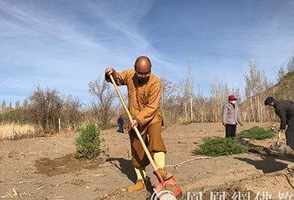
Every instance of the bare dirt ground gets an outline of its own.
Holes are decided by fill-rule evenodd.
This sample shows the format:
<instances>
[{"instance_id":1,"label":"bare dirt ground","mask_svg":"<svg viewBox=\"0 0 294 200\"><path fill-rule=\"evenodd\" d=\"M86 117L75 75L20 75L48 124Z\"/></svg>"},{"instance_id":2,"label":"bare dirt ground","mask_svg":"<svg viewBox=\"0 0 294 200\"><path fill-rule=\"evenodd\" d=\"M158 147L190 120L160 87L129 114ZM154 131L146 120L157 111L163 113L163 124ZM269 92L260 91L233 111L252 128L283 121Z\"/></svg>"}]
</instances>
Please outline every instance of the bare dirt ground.
<instances>
[{"instance_id":1,"label":"bare dirt ground","mask_svg":"<svg viewBox=\"0 0 294 200\"><path fill-rule=\"evenodd\" d=\"M131 165L128 134L117 134L115 129L103 131L104 150L109 157L107 162L101 158L94 161L77 161L73 156L75 149L75 134L71 133L49 137L24 139L15 141L0 141L0 199L46 199L50 200L73 199L86 200L91 199L115 199L119 200L140 199L146 199L150 194L146 191L129 194L122 190L135 181L134 173ZM192 199L202 191L205 199L210 199L210 194L220 194L225 191L228 200L238 192L249 194L253 198L263 199L268 195L269 199L280 199L283 195L284 199L290 199L290 195L294 195L294 191L291 185L294 181L292 175L291 166L292 158L264 156L252 153L197 160L192 160L198 157L191 153L200 143L203 137L224 136L222 124L192 124L187 126L181 125L175 125L166 129L163 135L168 149L167 160L168 170L176 176L178 184L182 186L184 193L183 199L188 199L187 195ZM261 142L253 142L258 145L268 146L272 143L269 139ZM240 129L247 129L257 124L247 124ZM185 162L177 167L173 165ZM268 123L262 126L270 127Z\"/></svg>"}]
</instances>

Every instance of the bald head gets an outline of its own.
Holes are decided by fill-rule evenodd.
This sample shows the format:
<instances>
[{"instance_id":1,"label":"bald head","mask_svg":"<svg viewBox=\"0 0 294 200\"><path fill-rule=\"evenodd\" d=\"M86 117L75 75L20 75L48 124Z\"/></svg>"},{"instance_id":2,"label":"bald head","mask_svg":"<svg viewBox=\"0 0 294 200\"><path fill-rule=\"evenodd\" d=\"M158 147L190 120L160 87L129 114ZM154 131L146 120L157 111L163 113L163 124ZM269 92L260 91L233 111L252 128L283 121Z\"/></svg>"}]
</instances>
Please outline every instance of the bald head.
<instances>
[{"instance_id":1,"label":"bald head","mask_svg":"<svg viewBox=\"0 0 294 200\"><path fill-rule=\"evenodd\" d=\"M135 77L137 81L138 84L141 85L146 84L148 82L151 72L151 63L150 59L146 56L141 56L137 58L135 62Z\"/></svg>"},{"instance_id":2,"label":"bald head","mask_svg":"<svg viewBox=\"0 0 294 200\"><path fill-rule=\"evenodd\" d=\"M146 74L151 72L151 65L152 67L150 59L146 56L141 56L137 58L135 62L135 71L139 73Z\"/></svg>"}]
</instances>

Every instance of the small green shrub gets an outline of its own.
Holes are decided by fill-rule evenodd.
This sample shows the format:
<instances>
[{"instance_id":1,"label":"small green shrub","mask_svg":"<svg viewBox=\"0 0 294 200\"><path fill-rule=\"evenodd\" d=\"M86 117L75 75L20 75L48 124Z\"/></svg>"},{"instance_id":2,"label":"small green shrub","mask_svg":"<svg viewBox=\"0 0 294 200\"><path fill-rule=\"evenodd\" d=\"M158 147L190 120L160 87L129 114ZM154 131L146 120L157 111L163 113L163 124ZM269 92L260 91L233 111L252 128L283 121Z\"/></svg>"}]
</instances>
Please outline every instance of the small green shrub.
<instances>
[{"instance_id":1,"label":"small green shrub","mask_svg":"<svg viewBox=\"0 0 294 200\"><path fill-rule=\"evenodd\" d=\"M274 134L272 130L266 129L259 127L253 127L253 128L246 130L242 131L238 137L241 138L246 138L250 139L261 140L271 138L275 135Z\"/></svg>"},{"instance_id":2,"label":"small green shrub","mask_svg":"<svg viewBox=\"0 0 294 200\"><path fill-rule=\"evenodd\" d=\"M87 125L82 125L78 130L79 135L76 139L76 146L77 150L76 154L76 158L83 158L92 159L97 157L100 153L100 130L93 124L85 124Z\"/></svg>"},{"instance_id":3,"label":"small green shrub","mask_svg":"<svg viewBox=\"0 0 294 200\"><path fill-rule=\"evenodd\" d=\"M200 154L210 156L220 156L227 155L238 154L247 152L247 148L244 146L235 141L234 139L230 138L221 138L215 137L217 138L208 138L204 139L202 144L201 144L197 150L193 151L194 154Z\"/></svg>"}]
</instances>

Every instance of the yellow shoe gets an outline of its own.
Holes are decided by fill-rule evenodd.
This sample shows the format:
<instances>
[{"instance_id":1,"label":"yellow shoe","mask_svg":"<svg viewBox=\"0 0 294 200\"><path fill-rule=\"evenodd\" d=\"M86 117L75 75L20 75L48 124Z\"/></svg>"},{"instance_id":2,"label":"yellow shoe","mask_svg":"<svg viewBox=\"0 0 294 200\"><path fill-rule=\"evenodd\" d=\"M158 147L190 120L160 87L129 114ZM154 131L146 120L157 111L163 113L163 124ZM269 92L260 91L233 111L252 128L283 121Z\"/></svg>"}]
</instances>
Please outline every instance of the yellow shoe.
<instances>
[{"instance_id":1,"label":"yellow shoe","mask_svg":"<svg viewBox=\"0 0 294 200\"><path fill-rule=\"evenodd\" d=\"M168 178L168 174L165 168L162 168L158 169L158 171L159 175L164 179L162 180L166 180Z\"/></svg>"},{"instance_id":2,"label":"yellow shoe","mask_svg":"<svg viewBox=\"0 0 294 200\"><path fill-rule=\"evenodd\" d=\"M133 185L128 186L127 191L130 192L134 192L143 190L145 188L144 183L144 181L143 180L139 180Z\"/></svg>"}]
</instances>

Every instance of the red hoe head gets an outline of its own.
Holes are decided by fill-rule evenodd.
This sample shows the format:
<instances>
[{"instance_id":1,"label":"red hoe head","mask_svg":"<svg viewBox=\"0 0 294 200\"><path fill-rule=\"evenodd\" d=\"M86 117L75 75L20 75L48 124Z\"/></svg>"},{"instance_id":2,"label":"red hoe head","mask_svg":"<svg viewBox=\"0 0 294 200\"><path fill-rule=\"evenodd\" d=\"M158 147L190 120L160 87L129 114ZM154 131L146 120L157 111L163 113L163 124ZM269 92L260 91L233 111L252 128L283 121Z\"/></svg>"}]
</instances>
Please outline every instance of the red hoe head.
<instances>
[{"instance_id":1,"label":"red hoe head","mask_svg":"<svg viewBox=\"0 0 294 200\"><path fill-rule=\"evenodd\" d=\"M159 182L155 185L155 189L154 189L157 194L162 194L157 198L162 199L168 199L172 200L181 197L182 193L182 190L179 185L177 185L175 177L171 175L172 176L168 176L168 178L164 179L155 171L154 173L158 179Z\"/></svg>"}]
</instances>

